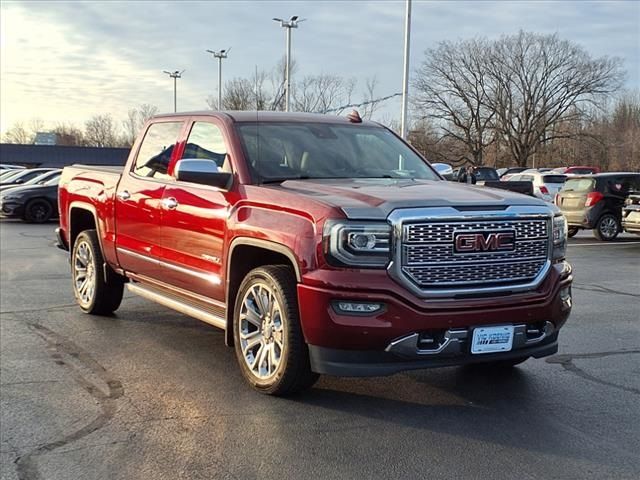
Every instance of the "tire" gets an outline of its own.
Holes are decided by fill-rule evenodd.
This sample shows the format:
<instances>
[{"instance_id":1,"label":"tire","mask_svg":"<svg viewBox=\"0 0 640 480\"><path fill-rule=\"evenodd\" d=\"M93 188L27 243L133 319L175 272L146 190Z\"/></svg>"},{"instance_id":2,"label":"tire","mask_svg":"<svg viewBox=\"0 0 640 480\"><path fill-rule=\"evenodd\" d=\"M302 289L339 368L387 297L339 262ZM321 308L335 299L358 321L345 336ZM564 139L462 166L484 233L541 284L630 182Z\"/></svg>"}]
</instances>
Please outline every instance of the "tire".
<instances>
[{"instance_id":1,"label":"tire","mask_svg":"<svg viewBox=\"0 0 640 480\"><path fill-rule=\"evenodd\" d=\"M96 230L86 230L79 234L72 249L71 264L73 289L76 300L82 310L88 314L101 315L108 315L113 313L119 306L123 298L124 278L114 272L107 265L107 282L103 272L104 260L101 250Z\"/></svg>"},{"instance_id":2,"label":"tire","mask_svg":"<svg viewBox=\"0 0 640 480\"><path fill-rule=\"evenodd\" d=\"M256 390L265 394L280 396L297 393L308 388L314 384L319 376L311 371L308 348L304 340L300 324L295 277L288 266L277 265L257 268L248 273L241 284L236 298L233 319L233 331L236 356L244 379Z\"/></svg>"},{"instance_id":3,"label":"tire","mask_svg":"<svg viewBox=\"0 0 640 480\"><path fill-rule=\"evenodd\" d=\"M44 223L50 220L53 214L53 207L47 200L41 199L34 199L29 201L25 207L24 220L30 223Z\"/></svg>"},{"instance_id":4,"label":"tire","mask_svg":"<svg viewBox=\"0 0 640 480\"><path fill-rule=\"evenodd\" d=\"M621 225L616 216L610 213L604 213L599 219L593 232L596 239L603 241L611 241L615 239L621 231Z\"/></svg>"},{"instance_id":5,"label":"tire","mask_svg":"<svg viewBox=\"0 0 640 480\"><path fill-rule=\"evenodd\" d=\"M568 237L571 238L575 236L579 231L579 228L577 227L569 227L568 230Z\"/></svg>"}]
</instances>

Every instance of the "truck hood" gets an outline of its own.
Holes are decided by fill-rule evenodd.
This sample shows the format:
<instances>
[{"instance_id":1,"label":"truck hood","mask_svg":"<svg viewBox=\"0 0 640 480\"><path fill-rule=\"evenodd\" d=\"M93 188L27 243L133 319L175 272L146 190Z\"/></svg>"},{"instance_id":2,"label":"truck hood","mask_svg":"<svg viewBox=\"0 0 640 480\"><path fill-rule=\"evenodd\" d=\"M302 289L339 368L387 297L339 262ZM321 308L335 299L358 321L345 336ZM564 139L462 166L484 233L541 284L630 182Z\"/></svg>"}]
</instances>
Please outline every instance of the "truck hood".
<instances>
[{"instance_id":1,"label":"truck hood","mask_svg":"<svg viewBox=\"0 0 640 480\"><path fill-rule=\"evenodd\" d=\"M384 220L393 210L401 208L434 207L452 207L464 210L470 207L477 209L481 207L495 208L513 206L549 206L544 201L524 195L503 190L465 184L443 181L391 179L311 179L309 180L289 180L271 188L282 190L342 209L348 218L359 219Z\"/></svg>"}]
</instances>

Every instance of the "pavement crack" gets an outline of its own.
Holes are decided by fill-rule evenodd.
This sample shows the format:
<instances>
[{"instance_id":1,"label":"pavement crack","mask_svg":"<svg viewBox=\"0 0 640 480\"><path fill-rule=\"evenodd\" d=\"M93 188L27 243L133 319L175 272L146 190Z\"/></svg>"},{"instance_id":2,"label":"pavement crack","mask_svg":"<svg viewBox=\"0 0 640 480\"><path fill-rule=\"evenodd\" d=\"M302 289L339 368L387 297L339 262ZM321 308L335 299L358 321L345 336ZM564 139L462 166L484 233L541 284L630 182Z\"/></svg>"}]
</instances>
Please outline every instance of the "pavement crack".
<instances>
[{"instance_id":1,"label":"pavement crack","mask_svg":"<svg viewBox=\"0 0 640 480\"><path fill-rule=\"evenodd\" d=\"M546 362L550 364L560 364L566 370L577 375L586 380L606 386L614 388L637 395L640 394L640 389L619 385L596 377L588 373L576 366L573 362L574 359L586 359L599 358L616 355L635 354L640 354L640 349L626 350L603 352L599 352L580 354L567 354L555 355L546 359Z\"/></svg>"},{"instance_id":2,"label":"pavement crack","mask_svg":"<svg viewBox=\"0 0 640 480\"><path fill-rule=\"evenodd\" d=\"M65 337L37 323L28 323L29 327L46 342L51 358L58 364L66 368L77 383L96 400L102 412L89 423L69 434L40 446L16 459L15 463L19 480L36 480L40 477L35 460L37 456L53 451L78 440L104 427L114 417L116 410L116 400L124 395L124 389L121 382L113 377L109 372L85 351ZM100 382L93 381L90 376L95 376ZM82 370L88 370L92 375L86 375ZM104 383L105 389L99 383Z\"/></svg>"},{"instance_id":3,"label":"pavement crack","mask_svg":"<svg viewBox=\"0 0 640 480\"><path fill-rule=\"evenodd\" d=\"M599 293L618 295L630 296L636 298L640 298L640 294L634 294L629 292L625 292L612 289L598 285L593 285L589 284L579 285L574 284L572 287L574 289L594 292Z\"/></svg>"},{"instance_id":4,"label":"pavement crack","mask_svg":"<svg viewBox=\"0 0 640 480\"><path fill-rule=\"evenodd\" d=\"M66 309L77 306L77 303L73 303L69 304L66 304L50 306L42 308L32 309L17 310L7 311L0 311L0 315L16 314L25 313L31 313L57 310Z\"/></svg>"}]
</instances>

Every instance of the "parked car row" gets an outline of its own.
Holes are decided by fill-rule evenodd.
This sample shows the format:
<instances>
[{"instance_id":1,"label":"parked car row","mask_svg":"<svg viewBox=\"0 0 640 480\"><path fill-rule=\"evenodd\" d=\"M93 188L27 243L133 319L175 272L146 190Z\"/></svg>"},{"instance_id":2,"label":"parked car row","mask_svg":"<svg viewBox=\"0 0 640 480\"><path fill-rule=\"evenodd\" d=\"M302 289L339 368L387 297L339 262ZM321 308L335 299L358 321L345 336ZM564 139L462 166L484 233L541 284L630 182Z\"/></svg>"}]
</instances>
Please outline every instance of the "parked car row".
<instances>
[{"instance_id":1,"label":"parked car row","mask_svg":"<svg viewBox=\"0 0 640 480\"><path fill-rule=\"evenodd\" d=\"M57 190L62 170L49 168L36 168L32 169L4 169L0 175L0 216L10 218L19 218L32 223L43 223L58 216Z\"/></svg>"}]
</instances>

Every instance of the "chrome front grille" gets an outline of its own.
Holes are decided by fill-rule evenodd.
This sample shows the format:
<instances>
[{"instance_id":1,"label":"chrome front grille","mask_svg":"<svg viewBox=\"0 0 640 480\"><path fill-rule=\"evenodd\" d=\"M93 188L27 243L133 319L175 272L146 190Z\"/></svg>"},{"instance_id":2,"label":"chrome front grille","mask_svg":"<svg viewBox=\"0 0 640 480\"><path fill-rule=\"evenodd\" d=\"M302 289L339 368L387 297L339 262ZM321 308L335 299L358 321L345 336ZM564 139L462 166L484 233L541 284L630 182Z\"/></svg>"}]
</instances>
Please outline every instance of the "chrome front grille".
<instances>
[{"instance_id":1,"label":"chrome front grille","mask_svg":"<svg viewBox=\"0 0 640 480\"><path fill-rule=\"evenodd\" d=\"M509 229L515 230L517 239L524 240L543 239L548 237L547 230L547 220L518 220L516 221L465 222L439 222L412 224L404 225L404 243L451 243L453 240L453 235L454 231L489 231Z\"/></svg>"},{"instance_id":2,"label":"chrome front grille","mask_svg":"<svg viewBox=\"0 0 640 480\"><path fill-rule=\"evenodd\" d=\"M517 211L526 210L527 216L510 212L475 212L450 218L437 212L417 210L397 211L390 217L395 227L396 235L394 253L395 261L390 271L393 276L419 295L430 296L449 296L460 294L502 291L520 291L533 288L539 284L550 267L550 212L542 207L508 207ZM487 234L497 232L515 232L515 244L512 250L499 251L455 252L455 237L457 233L476 233Z\"/></svg>"}]
</instances>

